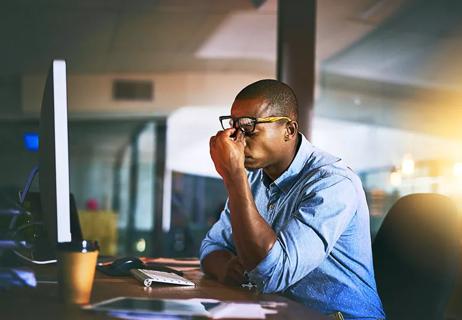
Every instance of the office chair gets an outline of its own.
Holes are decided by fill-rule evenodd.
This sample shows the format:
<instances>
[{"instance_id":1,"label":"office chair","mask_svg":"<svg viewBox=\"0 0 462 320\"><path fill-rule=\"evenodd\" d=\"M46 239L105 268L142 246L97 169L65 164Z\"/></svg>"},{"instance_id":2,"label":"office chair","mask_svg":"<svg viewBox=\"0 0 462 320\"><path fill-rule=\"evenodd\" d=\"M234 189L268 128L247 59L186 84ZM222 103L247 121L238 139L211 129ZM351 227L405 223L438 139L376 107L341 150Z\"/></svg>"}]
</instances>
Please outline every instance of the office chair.
<instances>
[{"instance_id":1,"label":"office chair","mask_svg":"<svg viewBox=\"0 0 462 320\"><path fill-rule=\"evenodd\" d=\"M412 194L401 198L390 209L373 243L373 251L375 274L378 291L383 303L387 319L394 320L407 319L443 320L445 309L456 282L458 259L460 247L458 234L459 224L457 209L451 200L444 196L436 194Z\"/></svg>"}]
</instances>

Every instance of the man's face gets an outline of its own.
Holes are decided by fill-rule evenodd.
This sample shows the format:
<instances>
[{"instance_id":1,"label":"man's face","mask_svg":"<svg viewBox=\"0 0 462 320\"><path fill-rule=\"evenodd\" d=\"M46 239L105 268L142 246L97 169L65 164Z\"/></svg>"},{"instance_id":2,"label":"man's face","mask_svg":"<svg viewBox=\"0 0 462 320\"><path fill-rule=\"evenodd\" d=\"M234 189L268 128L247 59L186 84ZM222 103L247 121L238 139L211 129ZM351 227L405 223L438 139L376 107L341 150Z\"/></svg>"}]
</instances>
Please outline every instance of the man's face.
<instances>
[{"instance_id":1,"label":"man's face","mask_svg":"<svg viewBox=\"0 0 462 320\"><path fill-rule=\"evenodd\" d=\"M245 168L250 169L268 168L275 165L285 158L287 154L284 142L284 138L286 131L284 122L277 122L273 123L260 123L256 124L254 132L245 136L246 145L244 150L245 158ZM246 116L260 118L273 116L267 102L261 98L247 99L235 100L231 109L231 117L237 118Z\"/></svg>"}]
</instances>

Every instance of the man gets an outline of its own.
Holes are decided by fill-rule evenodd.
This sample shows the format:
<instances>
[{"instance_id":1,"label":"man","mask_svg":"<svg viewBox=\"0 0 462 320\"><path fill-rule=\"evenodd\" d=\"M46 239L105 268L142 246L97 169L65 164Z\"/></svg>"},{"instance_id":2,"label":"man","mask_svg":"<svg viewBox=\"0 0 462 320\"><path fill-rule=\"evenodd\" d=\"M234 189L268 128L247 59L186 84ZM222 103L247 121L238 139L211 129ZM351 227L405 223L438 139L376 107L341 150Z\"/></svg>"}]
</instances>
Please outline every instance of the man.
<instances>
[{"instance_id":1,"label":"man","mask_svg":"<svg viewBox=\"0 0 462 320\"><path fill-rule=\"evenodd\" d=\"M212 226L202 243L200 251L201 264L204 272L227 284L242 284L247 277L261 291L266 293L279 292L325 314L341 311L346 319L380 319L385 318L376 288L373 270L369 224L369 215L364 193L359 178L339 159L312 146L298 130L296 97L288 86L276 80L261 80L246 87L237 96L231 108L231 117L219 117L224 129L210 139L210 153L217 171L223 179L229 198L218 222Z\"/></svg>"}]
</instances>

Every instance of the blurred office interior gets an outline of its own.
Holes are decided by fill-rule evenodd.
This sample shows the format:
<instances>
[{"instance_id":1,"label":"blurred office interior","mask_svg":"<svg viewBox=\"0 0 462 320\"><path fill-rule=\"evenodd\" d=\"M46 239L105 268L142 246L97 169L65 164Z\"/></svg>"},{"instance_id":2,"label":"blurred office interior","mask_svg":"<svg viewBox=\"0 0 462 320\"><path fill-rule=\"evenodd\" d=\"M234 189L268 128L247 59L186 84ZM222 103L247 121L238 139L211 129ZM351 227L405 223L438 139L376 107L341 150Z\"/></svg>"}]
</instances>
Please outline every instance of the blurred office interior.
<instances>
[{"instance_id":1,"label":"blurred office interior","mask_svg":"<svg viewBox=\"0 0 462 320\"><path fill-rule=\"evenodd\" d=\"M186 257L196 257L201 239L219 215L226 199L226 191L209 158L208 139L220 129L218 116L228 114L235 95L246 85L259 79L276 77L277 49L277 1L226 0L92 1L24 0L0 4L0 175L1 204L5 207L13 203L38 158L36 144L39 112L46 73L53 57L67 60L68 83L70 175L71 191L76 199L84 236L101 241L104 254ZM462 64L458 55L462 46L462 2L453 0L348 0L323 0L317 2L316 23L316 78L311 140L313 144L345 159L361 177L369 203L373 238L390 206L402 195L418 192L436 192L448 195L462 204L462 149L461 102Z\"/></svg>"}]
</instances>

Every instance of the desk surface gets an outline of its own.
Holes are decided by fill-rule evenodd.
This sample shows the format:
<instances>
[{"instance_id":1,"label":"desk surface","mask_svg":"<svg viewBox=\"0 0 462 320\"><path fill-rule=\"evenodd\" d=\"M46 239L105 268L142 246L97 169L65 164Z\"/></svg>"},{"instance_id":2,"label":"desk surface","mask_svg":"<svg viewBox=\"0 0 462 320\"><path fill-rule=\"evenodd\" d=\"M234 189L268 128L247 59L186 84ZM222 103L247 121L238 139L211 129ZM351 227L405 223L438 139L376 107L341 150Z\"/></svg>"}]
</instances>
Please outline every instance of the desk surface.
<instances>
[{"instance_id":1,"label":"desk surface","mask_svg":"<svg viewBox=\"0 0 462 320\"><path fill-rule=\"evenodd\" d=\"M199 269L186 271L184 276L196 283L196 287L190 287L155 284L150 288L146 288L137 280L131 277L108 277L97 270L92 294L91 303L95 303L104 300L121 296L181 299L200 298L240 301L274 301L285 302L288 306L278 308L278 313L274 315L268 315L266 319L296 319L321 320L330 319L313 311L298 303L278 295L268 294L261 294L244 288L225 286L202 274ZM67 307L59 301L55 266L36 266L34 269L39 282L36 289L15 289L0 293L0 318L5 319L103 319L110 318L103 314L82 310L77 307Z\"/></svg>"}]
</instances>

